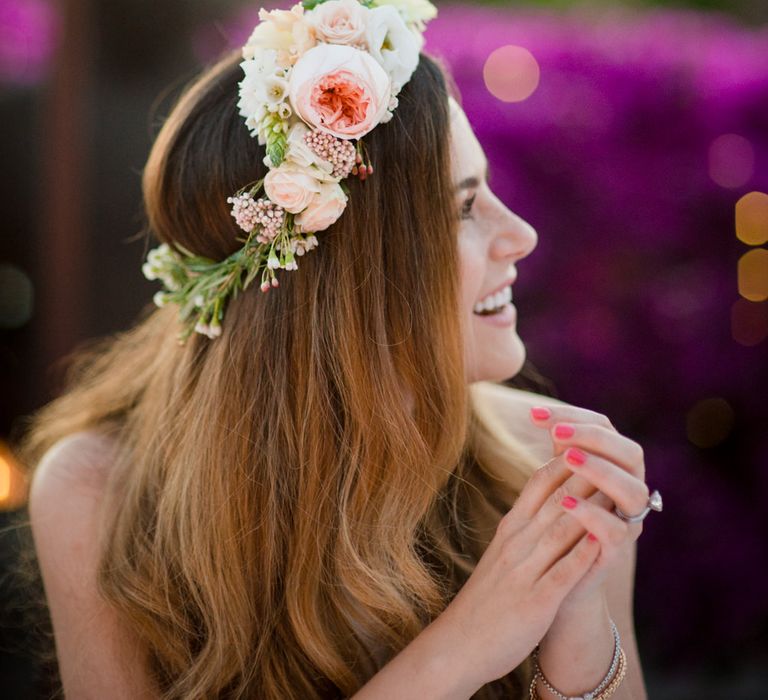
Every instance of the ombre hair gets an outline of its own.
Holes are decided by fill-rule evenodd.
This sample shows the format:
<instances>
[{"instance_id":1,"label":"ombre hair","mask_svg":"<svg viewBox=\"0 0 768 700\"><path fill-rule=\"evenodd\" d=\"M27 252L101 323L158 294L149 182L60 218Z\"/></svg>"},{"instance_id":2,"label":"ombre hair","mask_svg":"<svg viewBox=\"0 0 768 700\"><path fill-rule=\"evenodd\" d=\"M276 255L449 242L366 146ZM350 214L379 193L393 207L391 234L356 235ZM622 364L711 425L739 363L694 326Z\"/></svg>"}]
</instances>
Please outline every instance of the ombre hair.
<instances>
[{"instance_id":1,"label":"ombre hair","mask_svg":"<svg viewBox=\"0 0 768 700\"><path fill-rule=\"evenodd\" d=\"M467 579L536 464L466 385L460 310L456 207L450 157L448 86L441 67L425 55L403 91L394 118L365 137L377 174L366 181L349 180L349 206L340 220L320 235L320 247L301 258L299 271L281 274L279 288L266 294L251 288L230 303L222 336L213 341L196 334L179 346L177 307L148 308L133 329L106 340L74 363L69 390L35 415L25 448L33 466L58 439L83 430L111 435L117 450L105 496L105 539L98 572L99 593L118 611L145 646L152 676L164 698L331 698L351 696L441 613ZM236 108L240 53L232 53L202 74L182 95L158 133L142 178L149 229L157 239L221 260L240 246L226 197L243 183L264 177L263 150L247 132ZM483 687L475 698L523 697L532 672L529 658L509 675Z\"/></svg>"}]
</instances>

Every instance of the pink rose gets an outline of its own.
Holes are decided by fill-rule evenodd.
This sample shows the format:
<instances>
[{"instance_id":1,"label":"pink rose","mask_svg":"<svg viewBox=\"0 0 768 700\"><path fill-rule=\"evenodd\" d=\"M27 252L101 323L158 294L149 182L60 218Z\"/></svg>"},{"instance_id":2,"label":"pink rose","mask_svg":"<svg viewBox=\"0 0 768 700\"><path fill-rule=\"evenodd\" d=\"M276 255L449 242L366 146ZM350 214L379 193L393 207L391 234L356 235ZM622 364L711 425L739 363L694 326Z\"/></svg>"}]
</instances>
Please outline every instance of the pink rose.
<instances>
[{"instance_id":1,"label":"pink rose","mask_svg":"<svg viewBox=\"0 0 768 700\"><path fill-rule=\"evenodd\" d=\"M350 45L357 44L363 41L366 28L366 11L357 0L331 0L320 5L309 15L316 32L318 39L333 44L343 44Z\"/></svg>"},{"instance_id":2,"label":"pink rose","mask_svg":"<svg viewBox=\"0 0 768 700\"><path fill-rule=\"evenodd\" d=\"M291 213L296 214L305 209L310 203L315 195L320 192L320 183L309 170L290 163L285 163L276 168L270 170L264 181L264 189L270 201Z\"/></svg>"},{"instance_id":3,"label":"pink rose","mask_svg":"<svg viewBox=\"0 0 768 700\"><path fill-rule=\"evenodd\" d=\"M306 52L295 64L290 78L289 97L295 112L307 123L320 130L342 139L359 139L378 125L386 113L391 97L391 80L379 63L366 52L348 46L329 44L321 44Z\"/></svg>"},{"instance_id":4,"label":"pink rose","mask_svg":"<svg viewBox=\"0 0 768 700\"><path fill-rule=\"evenodd\" d=\"M320 192L314 196L308 207L295 218L295 222L300 228L302 232L309 232L316 233L324 230L337 221L346 207L348 198L339 184L321 184Z\"/></svg>"}]
</instances>

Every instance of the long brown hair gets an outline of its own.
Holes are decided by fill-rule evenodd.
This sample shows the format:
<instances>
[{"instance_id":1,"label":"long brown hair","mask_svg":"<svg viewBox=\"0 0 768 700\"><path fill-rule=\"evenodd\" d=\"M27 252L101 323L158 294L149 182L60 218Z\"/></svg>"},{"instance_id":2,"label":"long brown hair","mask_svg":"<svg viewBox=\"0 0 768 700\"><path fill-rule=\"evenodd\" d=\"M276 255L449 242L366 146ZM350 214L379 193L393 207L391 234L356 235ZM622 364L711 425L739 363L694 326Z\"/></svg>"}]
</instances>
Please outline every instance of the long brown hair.
<instances>
[{"instance_id":1,"label":"long brown hair","mask_svg":"<svg viewBox=\"0 0 768 700\"><path fill-rule=\"evenodd\" d=\"M154 679L166 698L327 698L351 695L444 609L472 571L504 513L534 467L524 450L474 404L464 371L453 187L449 155L449 106L445 75L434 61L423 55L391 122L375 129L364 141L378 172L364 183L351 178L348 208L337 223L319 235L320 247L299 259L299 271L280 273L280 288L266 294L251 288L230 303L218 340L193 335L185 345L177 344L177 307L148 310L134 328L108 340L75 364L70 390L36 415L25 449L32 465L61 437L88 428L112 433L119 451L111 470L105 542L97 579L102 595L121 612L146 645ZM157 136L142 178L149 229L158 239L215 259L225 258L240 245L225 199L240 186L264 176L263 149L249 136L236 109L239 54L233 53L202 74L182 95ZM531 671L527 660L514 673L483 688L476 697L521 696Z\"/></svg>"}]
</instances>

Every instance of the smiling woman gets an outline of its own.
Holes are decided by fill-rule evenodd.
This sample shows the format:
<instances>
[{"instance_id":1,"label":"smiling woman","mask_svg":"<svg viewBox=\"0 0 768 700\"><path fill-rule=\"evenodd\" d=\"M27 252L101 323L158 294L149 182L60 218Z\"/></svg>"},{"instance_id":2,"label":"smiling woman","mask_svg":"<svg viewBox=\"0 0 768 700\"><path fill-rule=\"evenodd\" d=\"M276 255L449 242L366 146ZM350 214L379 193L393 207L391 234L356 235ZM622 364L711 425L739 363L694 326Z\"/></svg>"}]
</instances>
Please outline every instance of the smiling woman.
<instances>
[{"instance_id":1,"label":"smiling woman","mask_svg":"<svg viewBox=\"0 0 768 700\"><path fill-rule=\"evenodd\" d=\"M274 90L244 94L240 53L230 55L203 73L182 96L155 140L143 177L149 228L165 247L149 259L148 270L166 285L159 304L139 323L78 361L70 389L36 416L26 444L27 459L36 466L30 502L33 530L54 627L62 681L66 695L177 698L521 698L548 693L548 683L572 694L603 687L618 699L644 696L630 619L631 580L623 563L639 532L611 511L640 512L648 499L639 447L614 431L605 417L498 385L519 371L526 357L509 296L518 263L537 244L535 231L500 202L487 185L485 157L438 64L422 53L404 85L395 81L406 65L396 47L417 34L427 3L331 0L308 12L265 13L245 52L248 75L287 80L309 51L329 45L363 53L388 73L385 116L378 101L332 108L342 76L318 78L306 103L291 100L253 111L250 98L280 99ZM343 189L343 205L316 240L306 223L327 187ZM342 137L359 126L353 172ZM567 448L583 450L579 476L564 454ZM604 591L621 579L621 594L609 602ZM261 290L248 284L262 273Z\"/></svg>"}]
</instances>

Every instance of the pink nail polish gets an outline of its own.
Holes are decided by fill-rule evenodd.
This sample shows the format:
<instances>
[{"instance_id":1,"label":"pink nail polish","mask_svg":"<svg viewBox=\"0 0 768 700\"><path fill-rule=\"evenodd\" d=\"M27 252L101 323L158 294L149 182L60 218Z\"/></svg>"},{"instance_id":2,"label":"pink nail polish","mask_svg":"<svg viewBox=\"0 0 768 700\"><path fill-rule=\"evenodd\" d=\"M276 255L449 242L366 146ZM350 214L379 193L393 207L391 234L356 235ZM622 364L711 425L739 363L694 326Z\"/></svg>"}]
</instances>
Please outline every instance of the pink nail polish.
<instances>
[{"instance_id":1,"label":"pink nail polish","mask_svg":"<svg viewBox=\"0 0 768 700\"><path fill-rule=\"evenodd\" d=\"M576 466L580 466L584 464L586 460L586 455L583 451L578 448L571 447L566 450L565 455L567 462L572 465Z\"/></svg>"},{"instance_id":2,"label":"pink nail polish","mask_svg":"<svg viewBox=\"0 0 768 700\"><path fill-rule=\"evenodd\" d=\"M574 428L569 424L562 423L564 424L557 424L554 432L556 437L560 439L565 439L569 438L573 436L575 432Z\"/></svg>"},{"instance_id":3,"label":"pink nail polish","mask_svg":"<svg viewBox=\"0 0 768 700\"><path fill-rule=\"evenodd\" d=\"M531 409L531 413L532 417L536 420L545 420L551 417L551 412L549 409L542 407L535 407Z\"/></svg>"},{"instance_id":4,"label":"pink nail polish","mask_svg":"<svg viewBox=\"0 0 768 700\"><path fill-rule=\"evenodd\" d=\"M588 533L587 539L593 542L598 541L598 539L594 534L590 533Z\"/></svg>"},{"instance_id":5,"label":"pink nail polish","mask_svg":"<svg viewBox=\"0 0 768 700\"><path fill-rule=\"evenodd\" d=\"M566 508L571 509L575 508L578 503L576 499L571 496L567 496L561 500L561 504Z\"/></svg>"}]
</instances>

